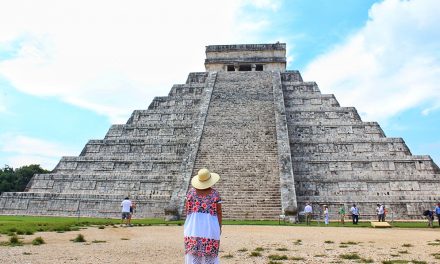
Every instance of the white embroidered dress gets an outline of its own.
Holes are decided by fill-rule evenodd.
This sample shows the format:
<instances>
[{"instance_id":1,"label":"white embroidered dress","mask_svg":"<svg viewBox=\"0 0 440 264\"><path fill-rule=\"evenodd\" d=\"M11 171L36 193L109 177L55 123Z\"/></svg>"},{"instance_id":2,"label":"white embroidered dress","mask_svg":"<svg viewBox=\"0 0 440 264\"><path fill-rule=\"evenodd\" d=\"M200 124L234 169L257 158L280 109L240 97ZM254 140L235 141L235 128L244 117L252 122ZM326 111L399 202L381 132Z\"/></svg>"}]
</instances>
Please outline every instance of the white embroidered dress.
<instances>
[{"instance_id":1,"label":"white embroidered dress","mask_svg":"<svg viewBox=\"0 0 440 264\"><path fill-rule=\"evenodd\" d=\"M219 264L219 259L218 254L220 242L220 227L217 215L217 204L222 202L219 193L212 188L210 193L205 196L199 196L194 188L191 188L188 193L186 199L186 214L187 214L184 226L185 259L185 263L190 264Z\"/></svg>"}]
</instances>

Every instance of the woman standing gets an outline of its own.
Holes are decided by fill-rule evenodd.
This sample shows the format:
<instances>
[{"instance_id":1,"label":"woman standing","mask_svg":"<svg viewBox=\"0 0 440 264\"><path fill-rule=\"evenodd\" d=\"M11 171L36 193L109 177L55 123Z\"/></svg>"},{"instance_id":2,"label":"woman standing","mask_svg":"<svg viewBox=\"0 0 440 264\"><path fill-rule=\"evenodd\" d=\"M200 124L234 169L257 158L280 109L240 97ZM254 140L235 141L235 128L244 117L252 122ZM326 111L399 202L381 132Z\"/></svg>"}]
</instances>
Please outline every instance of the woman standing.
<instances>
[{"instance_id":1,"label":"woman standing","mask_svg":"<svg viewBox=\"0 0 440 264\"><path fill-rule=\"evenodd\" d=\"M222 223L221 199L219 193L211 187L221 178L218 174L210 172L206 169L201 169L196 176L192 178L191 183L193 187L188 191L186 199L186 220L184 226L185 262L188 264L219 264L219 259L218 255L220 243L220 238Z\"/></svg>"}]
</instances>

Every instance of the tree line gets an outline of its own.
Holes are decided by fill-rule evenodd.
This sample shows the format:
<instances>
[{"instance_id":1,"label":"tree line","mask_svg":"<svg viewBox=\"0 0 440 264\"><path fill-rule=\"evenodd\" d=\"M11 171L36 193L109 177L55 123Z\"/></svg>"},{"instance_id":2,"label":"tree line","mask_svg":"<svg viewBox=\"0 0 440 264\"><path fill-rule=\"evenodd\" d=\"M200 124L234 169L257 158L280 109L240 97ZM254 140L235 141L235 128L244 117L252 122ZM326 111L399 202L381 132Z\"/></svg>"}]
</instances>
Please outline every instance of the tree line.
<instances>
[{"instance_id":1,"label":"tree line","mask_svg":"<svg viewBox=\"0 0 440 264\"><path fill-rule=\"evenodd\" d=\"M23 166L19 168L15 169L6 165L3 169L0 169L0 193L5 192L20 192L24 191L29 181L30 181L34 174L42 174L51 172L40 167L40 165L33 164L31 165Z\"/></svg>"}]
</instances>

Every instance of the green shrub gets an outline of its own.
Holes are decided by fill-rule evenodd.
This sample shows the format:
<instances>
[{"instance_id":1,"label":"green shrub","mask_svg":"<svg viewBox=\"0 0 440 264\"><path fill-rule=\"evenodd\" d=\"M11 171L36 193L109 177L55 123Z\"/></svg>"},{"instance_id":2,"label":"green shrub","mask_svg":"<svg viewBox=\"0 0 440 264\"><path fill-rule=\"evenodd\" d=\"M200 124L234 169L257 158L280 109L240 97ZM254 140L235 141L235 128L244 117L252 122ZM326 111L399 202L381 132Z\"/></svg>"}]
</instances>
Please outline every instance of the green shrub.
<instances>
[{"instance_id":1,"label":"green shrub","mask_svg":"<svg viewBox=\"0 0 440 264\"><path fill-rule=\"evenodd\" d=\"M278 248L275 250L280 251L288 251L288 249L286 248Z\"/></svg>"},{"instance_id":2,"label":"green shrub","mask_svg":"<svg viewBox=\"0 0 440 264\"><path fill-rule=\"evenodd\" d=\"M285 255L281 255L275 254L274 255L270 255L267 257L271 260L286 260L289 258Z\"/></svg>"},{"instance_id":3,"label":"green shrub","mask_svg":"<svg viewBox=\"0 0 440 264\"><path fill-rule=\"evenodd\" d=\"M222 256L222 258L224 258L228 259L233 258L233 255L229 253L229 254Z\"/></svg>"},{"instance_id":4,"label":"green shrub","mask_svg":"<svg viewBox=\"0 0 440 264\"><path fill-rule=\"evenodd\" d=\"M36 237L34 240L33 238L32 245L38 245L45 244L45 242L42 237Z\"/></svg>"},{"instance_id":5,"label":"green shrub","mask_svg":"<svg viewBox=\"0 0 440 264\"><path fill-rule=\"evenodd\" d=\"M10 237L9 241L9 245L12 246L19 246L23 245L23 242L15 235L14 235Z\"/></svg>"},{"instance_id":6,"label":"green shrub","mask_svg":"<svg viewBox=\"0 0 440 264\"><path fill-rule=\"evenodd\" d=\"M386 260L381 262L383 263L381 264L406 264L410 262L406 260Z\"/></svg>"},{"instance_id":7,"label":"green shrub","mask_svg":"<svg viewBox=\"0 0 440 264\"><path fill-rule=\"evenodd\" d=\"M102 240L93 240L92 243L105 243L108 241Z\"/></svg>"},{"instance_id":8,"label":"green shrub","mask_svg":"<svg viewBox=\"0 0 440 264\"><path fill-rule=\"evenodd\" d=\"M250 253L250 256L253 257L257 257L261 256L261 253L256 251L254 251Z\"/></svg>"},{"instance_id":9,"label":"green shrub","mask_svg":"<svg viewBox=\"0 0 440 264\"><path fill-rule=\"evenodd\" d=\"M359 242L349 241L345 242L342 242L339 244L344 245L355 245L359 244Z\"/></svg>"},{"instance_id":10,"label":"green shrub","mask_svg":"<svg viewBox=\"0 0 440 264\"><path fill-rule=\"evenodd\" d=\"M347 254L341 254L339 257L343 259L361 259L361 257L356 253L349 253Z\"/></svg>"},{"instance_id":11,"label":"green shrub","mask_svg":"<svg viewBox=\"0 0 440 264\"><path fill-rule=\"evenodd\" d=\"M15 235L14 235L10 237L9 242L12 244L18 244L20 242L19 238Z\"/></svg>"},{"instance_id":12,"label":"green shrub","mask_svg":"<svg viewBox=\"0 0 440 264\"><path fill-rule=\"evenodd\" d=\"M86 241L83 235L82 234L78 234L76 238L72 240L74 241L72 242L86 242Z\"/></svg>"}]
</instances>

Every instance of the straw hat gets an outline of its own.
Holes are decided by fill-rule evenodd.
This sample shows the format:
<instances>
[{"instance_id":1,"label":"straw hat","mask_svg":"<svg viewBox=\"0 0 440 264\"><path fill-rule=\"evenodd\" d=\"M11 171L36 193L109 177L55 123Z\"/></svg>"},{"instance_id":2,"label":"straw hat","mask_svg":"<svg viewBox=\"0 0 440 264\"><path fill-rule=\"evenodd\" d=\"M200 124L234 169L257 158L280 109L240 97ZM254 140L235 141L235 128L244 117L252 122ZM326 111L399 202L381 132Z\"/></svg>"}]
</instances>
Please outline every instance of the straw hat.
<instances>
[{"instance_id":1,"label":"straw hat","mask_svg":"<svg viewBox=\"0 0 440 264\"><path fill-rule=\"evenodd\" d=\"M206 169L200 169L197 175L192 178L191 183L194 188L199 189L206 189L214 185L220 178L218 174L210 172Z\"/></svg>"}]
</instances>

